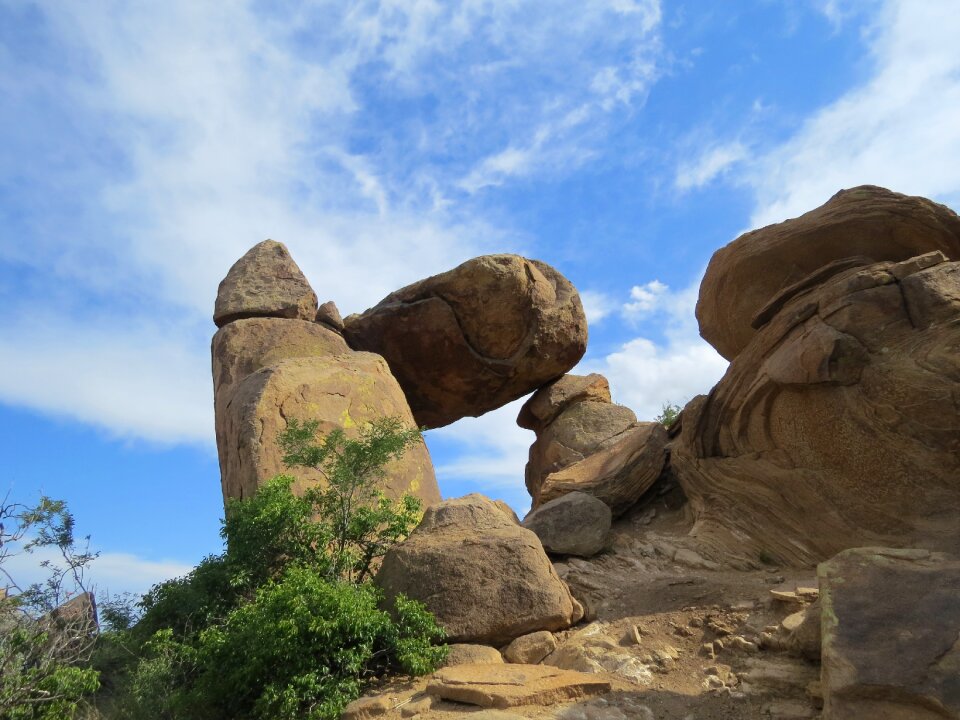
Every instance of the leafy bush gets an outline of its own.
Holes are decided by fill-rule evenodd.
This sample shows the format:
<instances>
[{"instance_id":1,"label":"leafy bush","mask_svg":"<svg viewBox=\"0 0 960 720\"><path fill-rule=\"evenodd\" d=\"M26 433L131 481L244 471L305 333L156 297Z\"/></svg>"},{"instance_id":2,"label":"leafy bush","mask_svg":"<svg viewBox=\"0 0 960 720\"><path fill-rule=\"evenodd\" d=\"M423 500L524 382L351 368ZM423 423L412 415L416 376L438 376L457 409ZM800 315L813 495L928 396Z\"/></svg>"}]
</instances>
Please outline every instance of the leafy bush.
<instances>
[{"instance_id":1,"label":"leafy bush","mask_svg":"<svg viewBox=\"0 0 960 720\"><path fill-rule=\"evenodd\" d=\"M444 634L422 605L399 596L389 611L382 607L383 597L369 581L375 561L413 528L420 516L419 500L406 496L392 503L377 488L387 464L420 439L419 431L406 429L397 418L376 421L351 440L339 429L318 440L316 422L294 423L279 437L288 465L314 467L326 477L329 486L307 490L299 497L292 492L293 477L282 475L267 481L251 499L229 501L221 533L227 547L221 555L208 557L187 576L155 586L141 601L142 618L128 630L118 630L105 639L104 648L128 648L133 659L113 677L115 715L120 717L207 720L337 718L346 703L358 696L366 680L387 672L422 674L436 669L447 649L436 644Z\"/></svg>"},{"instance_id":2,"label":"leafy bush","mask_svg":"<svg viewBox=\"0 0 960 720\"><path fill-rule=\"evenodd\" d=\"M66 720L73 717L84 702L99 686L99 673L87 665L97 632L95 610L84 582L84 571L96 556L74 540L74 519L64 502L43 496L35 507L4 501L0 505L0 574L6 587L0 593L0 717L16 720ZM7 561L15 555L53 550L59 559L39 562L46 572L45 581L21 588L7 570ZM75 600L69 605L64 604L71 598Z\"/></svg>"},{"instance_id":3,"label":"leafy bush","mask_svg":"<svg viewBox=\"0 0 960 720\"><path fill-rule=\"evenodd\" d=\"M655 418L655 422L663 424L666 428L670 428L675 423L683 409L679 406L668 402L663 404L661 413Z\"/></svg>"}]
</instances>

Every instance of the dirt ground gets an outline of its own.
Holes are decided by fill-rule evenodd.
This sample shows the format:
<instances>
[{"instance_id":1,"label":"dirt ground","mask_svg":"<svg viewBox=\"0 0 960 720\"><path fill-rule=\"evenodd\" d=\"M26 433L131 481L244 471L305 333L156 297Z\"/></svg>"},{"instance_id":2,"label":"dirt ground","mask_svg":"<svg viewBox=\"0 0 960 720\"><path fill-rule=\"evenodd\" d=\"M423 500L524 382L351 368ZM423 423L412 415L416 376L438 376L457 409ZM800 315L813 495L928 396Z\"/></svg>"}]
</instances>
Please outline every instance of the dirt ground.
<instances>
[{"instance_id":1,"label":"dirt ground","mask_svg":"<svg viewBox=\"0 0 960 720\"><path fill-rule=\"evenodd\" d=\"M432 701L423 694L427 679L391 683L373 693L391 697L397 709L377 717L411 717L423 720L451 720L479 714L478 720L520 718L570 720L800 720L819 717L819 666L770 646L764 639L776 634L781 621L804 605L775 599L770 590L786 591L817 586L814 570L801 572L772 567L749 572L724 570L686 551L690 521L677 494L666 491L654 502L627 514L615 523L607 550L591 559L554 558L555 568L587 610L587 617L575 627L555 635L561 647L584 648L573 653L612 681L612 691L601 696L560 705L512 707L500 715L464 704Z\"/></svg>"}]
</instances>

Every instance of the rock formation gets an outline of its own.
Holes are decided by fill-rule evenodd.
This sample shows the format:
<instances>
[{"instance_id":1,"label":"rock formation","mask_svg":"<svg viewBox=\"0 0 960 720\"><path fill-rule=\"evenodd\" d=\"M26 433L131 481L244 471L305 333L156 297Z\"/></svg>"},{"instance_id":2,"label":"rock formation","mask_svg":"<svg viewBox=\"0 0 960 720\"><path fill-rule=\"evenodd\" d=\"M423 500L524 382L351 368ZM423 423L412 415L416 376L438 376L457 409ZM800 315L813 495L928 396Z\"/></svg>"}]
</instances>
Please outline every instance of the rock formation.
<instances>
[{"instance_id":1,"label":"rock formation","mask_svg":"<svg viewBox=\"0 0 960 720\"><path fill-rule=\"evenodd\" d=\"M696 312L702 336L726 358L731 361L747 346L757 330L755 323L763 307L784 289L838 260L866 265L882 261L901 261L932 251L942 251L948 259L960 260L960 218L948 208L921 197L907 196L874 186L861 186L839 192L824 205L797 218L746 233L715 253L709 264L701 286Z\"/></svg>"},{"instance_id":2,"label":"rock formation","mask_svg":"<svg viewBox=\"0 0 960 720\"><path fill-rule=\"evenodd\" d=\"M231 268L219 289L214 319L220 327L212 342L212 355L216 433L224 498L251 496L265 480L286 471L276 439L289 420L319 420L321 434L339 427L354 435L366 423L384 416L399 416L413 427L413 419L404 396L384 361L376 355L352 351L333 327L338 313L331 302L318 312L315 294L282 244L267 240L252 249ZM421 442L387 468L389 481L384 490L392 498L409 491L429 505L441 499L427 448ZM300 467L291 473L298 477L297 490L323 481L318 472Z\"/></svg>"},{"instance_id":3,"label":"rock formation","mask_svg":"<svg viewBox=\"0 0 960 720\"><path fill-rule=\"evenodd\" d=\"M936 720L960 717L960 560L927 551L862 548L843 552L818 568L823 606L822 682L824 699L824 720Z\"/></svg>"},{"instance_id":4,"label":"rock formation","mask_svg":"<svg viewBox=\"0 0 960 720\"><path fill-rule=\"evenodd\" d=\"M389 600L400 593L424 603L446 630L450 642L473 642L499 646L531 631L564 629L581 617L582 611L554 570L535 534L519 526L491 501L479 494L442 502L428 509L421 523L405 541L388 551L375 580Z\"/></svg>"},{"instance_id":5,"label":"rock formation","mask_svg":"<svg viewBox=\"0 0 960 720\"><path fill-rule=\"evenodd\" d=\"M523 526L536 534L548 553L565 554L589 557L602 550L611 526L612 516L610 508L603 502L583 492L571 492L541 505L524 518Z\"/></svg>"},{"instance_id":6,"label":"rock formation","mask_svg":"<svg viewBox=\"0 0 960 720\"><path fill-rule=\"evenodd\" d=\"M567 493L578 491L589 494L604 502L617 514L624 512L640 498L660 475L665 463L667 434L659 423L638 423L633 411L612 403L607 379L598 374L585 376L566 375L538 390L522 407L517 420L518 426L536 431L538 437L531 447L525 473L526 486L532 497L534 509Z\"/></svg>"},{"instance_id":7,"label":"rock formation","mask_svg":"<svg viewBox=\"0 0 960 720\"><path fill-rule=\"evenodd\" d=\"M418 282L390 294L375 307L345 319L345 336L353 349L375 352L384 356L407 397L418 425L436 428L467 416L477 416L503 405L562 375L579 361L586 349L587 325L578 293L564 277L547 264L513 255L492 255L474 258L452 270Z\"/></svg>"},{"instance_id":8,"label":"rock formation","mask_svg":"<svg viewBox=\"0 0 960 720\"><path fill-rule=\"evenodd\" d=\"M867 544L920 547L955 552L960 548L960 351L960 263L948 261L940 250L917 255L935 244L947 248L958 220L949 210L924 200L867 188L839 194L824 207L798 219L746 235L718 253L734 275L760 256L770 263L770 274L755 272L757 285L766 288L780 268L800 263L811 274L761 296L753 285L738 313L753 313L754 324L724 377L708 395L697 398L682 411L680 437L672 444L671 466L690 501L697 523L692 531L707 556L744 565L770 559L794 565L811 565L849 547ZM700 301L701 317L719 317L716 306L729 304L705 281ZM900 262L838 258L839 248L867 255L876 244L875 256L907 254ZM843 228L849 229L850 243L837 245Z\"/></svg>"}]
</instances>

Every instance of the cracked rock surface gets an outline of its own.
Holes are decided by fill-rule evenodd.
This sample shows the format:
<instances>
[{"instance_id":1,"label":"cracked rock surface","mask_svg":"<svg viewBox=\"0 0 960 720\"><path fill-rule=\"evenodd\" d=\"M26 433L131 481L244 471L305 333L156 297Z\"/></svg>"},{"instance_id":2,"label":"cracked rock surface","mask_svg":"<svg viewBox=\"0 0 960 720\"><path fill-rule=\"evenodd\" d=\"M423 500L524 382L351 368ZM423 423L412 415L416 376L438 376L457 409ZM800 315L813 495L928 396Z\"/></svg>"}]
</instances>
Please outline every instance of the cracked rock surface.
<instances>
[{"instance_id":1,"label":"cracked rock surface","mask_svg":"<svg viewBox=\"0 0 960 720\"><path fill-rule=\"evenodd\" d=\"M587 325L579 295L570 282L548 264L514 255L491 255L474 258L449 271L417 282L393 293L364 313L345 318L345 336L352 348L382 354L406 394L418 426L442 427L466 416L477 416L499 407L562 375L579 361L586 349Z\"/></svg>"}]
</instances>

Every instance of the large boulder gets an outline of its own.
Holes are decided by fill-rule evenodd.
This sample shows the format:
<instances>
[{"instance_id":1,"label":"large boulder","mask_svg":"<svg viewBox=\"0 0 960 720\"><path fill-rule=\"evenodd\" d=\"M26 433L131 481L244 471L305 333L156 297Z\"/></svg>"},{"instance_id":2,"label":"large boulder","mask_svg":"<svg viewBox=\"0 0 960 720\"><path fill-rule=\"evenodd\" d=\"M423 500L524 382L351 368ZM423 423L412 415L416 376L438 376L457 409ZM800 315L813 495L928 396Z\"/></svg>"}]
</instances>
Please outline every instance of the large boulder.
<instances>
[{"instance_id":1,"label":"large boulder","mask_svg":"<svg viewBox=\"0 0 960 720\"><path fill-rule=\"evenodd\" d=\"M695 399L682 411L680 432L671 449L671 468L689 499L697 521L692 532L707 557L747 566L771 560L799 567L819 562L846 548L864 545L911 546L950 552L960 551L960 303L960 262L948 262L942 253L934 252L902 261L835 267L832 274L815 273L777 296L745 348L741 350L710 394ZM874 217L875 235L881 249L895 246L890 238L912 238L915 244L945 244L941 207L903 198L905 219L886 211L890 228ZM909 207L928 208L931 239L924 241ZM859 238L859 251L868 252L870 245ZM835 238L832 224L825 237Z\"/></svg>"},{"instance_id":2,"label":"large boulder","mask_svg":"<svg viewBox=\"0 0 960 720\"><path fill-rule=\"evenodd\" d=\"M859 548L843 552L819 567L822 609L822 685L825 720L940 720L960 717L960 560L929 551Z\"/></svg>"},{"instance_id":3,"label":"large boulder","mask_svg":"<svg viewBox=\"0 0 960 720\"><path fill-rule=\"evenodd\" d=\"M874 186L861 186L839 192L824 205L797 218L746 233L713 255L702 282L696 312L702 336L726 358L732 360L746 347L757 331L754 322L767 303L786 288L838 260L866 265L881 261L900 261L932 251L942 251L948 259L960 260L960 218L950 209L924 198L907 196Z\"/></svg>"},{"instance_id":4,"label":"large boulder","mask_svg":"<svg viewBox=\"0 0 960 720\"><path fill-rule=\"evenodd\" d=\"M314 321L317 311L317 297L299 268L283 244L270 240L265 240L252 248L231 267L218 289L213 319L218 328L239 319L254 317L275 317Z\"/></svg>"},{"instance_id":5,"label":"large boulder","mask_svg":"<svg viewBox=\"0 0 960 720\"><path fill-rule=\"evenodd\" d=\"M606 504L590 495L580 492L571 492L548 502L535 509L524 520L522 525L537 535L546 551L551 553L589 557L595 555L604 548L612 524L612 513Z\"/></svg>"},{"instance_id":6,"label":"large boulder","mask_svg":"<svg viewBox=\"0 0 960 720\"><path fill-rule=\"evenodd\" d=\"M517 419L517 425L522 428L532 430L539 433L552 423L556 417L568 407L576 403L587 401L606 403L612 402L608 380L602 375L594 373L584 376L567 374L537 390L522 406Z\"/></svg>"},{"instance_id":7,"label":"large boulder","mask_svg":"<svg viewBox=\"0 0 960 720\"><path fill-rule=\"evenodd\" d=\"M276 437L292 419L319 421L319 433L326 433L336 428L343 428L349 436L356 436L365 424L382 417L397 416L414 428L413 419L403 394L382 358L372 353L349 352L337 355L287 358L249 374L231 390L218 415L218 435L224 498L250 497L264 481L286 471ZM386 467L388 482L383 489L387 495L395 498L406 491L429 504L439 501L439 493L427 447L421 442ZM298 468L292 473L298 477L295 491L326 482L321 474L306 468Z\"/></svg>"},{"instance_id":8,"label":"large boulder","mask_svg":"<svg viewBox=\"0 0 960 720\"><path fill-rule=\"evenodd\" d=\"M569 281L547 264L513 255L492 255L474 258L452 270L417 282L389 295L375 307L345 319L345 336L353 349L375 352L385 357L407 397L418 426L442 427L466 416L477 416L503 405L562 375L579 361L586 349L587 325L579 295Z\"/></svg>"},{"instance_id":9,"label":"large boulder","mask_svg":"<svg viewBox=\"0 0 960 720\"><path fill-rule=\"evenodd\" d=\"M475 494L441 503L428 508L421 523L405 541L388 551L375 580L389 600L401 593L424 603L446 630L450 642L470 642L501 646L519 636L539 630L558 630L568 627L582 616L582 610L554 570L536 534L519 526L489 499Z\"/></svg>"}]
</instances>

